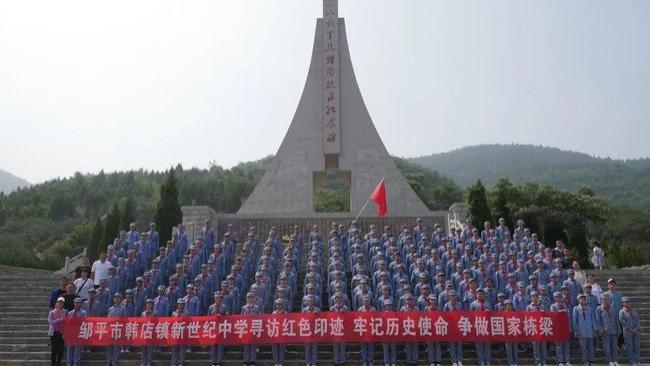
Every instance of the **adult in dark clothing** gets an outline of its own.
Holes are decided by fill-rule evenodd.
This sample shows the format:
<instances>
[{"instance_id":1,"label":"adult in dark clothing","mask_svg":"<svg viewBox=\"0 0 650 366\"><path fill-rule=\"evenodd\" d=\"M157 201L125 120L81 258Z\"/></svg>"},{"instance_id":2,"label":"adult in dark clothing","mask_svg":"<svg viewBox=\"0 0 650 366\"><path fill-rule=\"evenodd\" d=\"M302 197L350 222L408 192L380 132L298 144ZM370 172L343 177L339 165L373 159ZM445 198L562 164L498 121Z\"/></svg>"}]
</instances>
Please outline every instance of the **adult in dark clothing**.
<instances>
[{"instance_id":1,"label":"adult in dark clothing","mask_svg":"<svg viewBox=\"0 0 650 366\"><path fill-rule=\"evenodd\" d=\"M64 276L60 278L58 287L57 288L53 288L50 295L49 304L49 308L50 310L54 309L57 299L65 294L67 290L68 278Z\"/></svg>"},{"instance_id":2,"label":"adult in dark clothing","mask_svg":"<svg viewBox=\"0 0 650 366\"><path fill-rule=\"evenodd\" d=\"M63 308L67 311L73 310L74 306L74 302L75 298L79 297L76 293L76 288L74 284L71 283L67 285L67 289L66 293L62 296L64 299L64 304Z\"/></svg>"}]
</instances>

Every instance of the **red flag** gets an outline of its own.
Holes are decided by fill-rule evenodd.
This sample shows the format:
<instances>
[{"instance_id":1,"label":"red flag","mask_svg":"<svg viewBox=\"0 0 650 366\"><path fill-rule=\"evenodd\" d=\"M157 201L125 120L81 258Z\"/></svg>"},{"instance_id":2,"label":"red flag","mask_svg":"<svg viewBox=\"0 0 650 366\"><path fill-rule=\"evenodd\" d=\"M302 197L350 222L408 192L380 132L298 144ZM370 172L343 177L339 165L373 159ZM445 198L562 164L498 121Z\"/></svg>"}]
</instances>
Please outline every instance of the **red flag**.
<instances>
[{"instance_id":1,"label":"red flag","mask_svg":"<svg viewBox=\"0 0 650 366\"><path fill-rule=\"evenodd\" d=\"M371 195L369 199L374 202L377 206L378 216L383 217L387 214L387 210L386 189L383 177Z\"/></svg>"}]
</instances>

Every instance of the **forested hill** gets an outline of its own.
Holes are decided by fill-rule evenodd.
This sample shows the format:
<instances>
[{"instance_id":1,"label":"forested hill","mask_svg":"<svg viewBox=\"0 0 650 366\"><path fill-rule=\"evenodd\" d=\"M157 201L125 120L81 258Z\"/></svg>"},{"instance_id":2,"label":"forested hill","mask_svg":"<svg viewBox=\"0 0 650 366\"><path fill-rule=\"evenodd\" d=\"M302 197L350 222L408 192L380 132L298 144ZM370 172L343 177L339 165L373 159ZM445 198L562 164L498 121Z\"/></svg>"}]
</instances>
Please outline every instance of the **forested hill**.
<instances>
[{"instance_id":1,"label":"forested hill","mask_svg":"<svg viewBox=\"0 0 650 366\"><path fill-rule=\"evenodd\" d=\"M30 185L29 182L10 173L1 169L0 170L0 192L9 193L20 187L26 187Z\"/></svg>"},{"instance_id":2,"label":"forested hill","mask_svg":"<svg viewBox=\"0 0 650 366\"><path fill-rule=\"evenodd\" d=\"M478 145L433 155L414 158L409 160L429 167L452 179L463 188L472 184L479 178L488 186L495 184L499 178L508 178L512 183L534 182L551 185L562 190L572 190L582 186L590 187L596 194L614 204L623 204L645 209L650 208L650 159L626 160L627 161L593 157L587 154L534 145Z\"/></svg>"},{"instance_id":3,"label":"forested hill","mask_svg":"<svg viewBox=\"0 0 650 366\"><path fill-rule=\"evenodd\" d=\"M88 174L78 173L69 178L57 179L17 190L10 194L0 193L0 248L3 254L0 258L0 264L16 265L54 269L62 265L64 256L77 254L86 246L91 253L111 242L117 233L112 224L124 230L131 221L148 222L154 218L154 212L159 198L161 184L168 178L169 172L140 171ZM181 205L207 205L219 212L236 212L261 178L269 158L256 161L242 163L228 170L215 165L208 169L188 169L178 166L173 169L178 189L178 200ZM395 162L416 192L430 209L447 209L452 203L464 200L463 190L452 181L426 168L395 157ZM35 252L46 260L36 260Z\"/></svg>"}]
</instances>

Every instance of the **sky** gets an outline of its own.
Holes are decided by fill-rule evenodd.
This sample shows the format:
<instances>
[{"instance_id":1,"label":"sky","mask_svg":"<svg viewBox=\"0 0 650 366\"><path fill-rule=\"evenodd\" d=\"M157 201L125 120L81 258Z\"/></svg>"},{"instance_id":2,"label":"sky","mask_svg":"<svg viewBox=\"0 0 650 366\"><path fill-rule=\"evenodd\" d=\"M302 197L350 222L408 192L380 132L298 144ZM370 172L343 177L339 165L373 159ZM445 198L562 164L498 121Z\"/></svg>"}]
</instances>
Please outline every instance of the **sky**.
<instances>
[{"instance_id":1,"label":"sky","mask_svg":"<svg viewBox=\"0 0 650 366\"><path fill-rule=\"evenodd\" d=\"M0 1L0 168L35 183L72 174L135 169L163 170L180 163L185 167L208 167L211 161L226 167L274 154L291 122L306 80L317 17L322 16L322 0L136 1L20 1ZM347 35L356 76L370 114L390 154L401 156L420 156L483 143L541 144L603 157L624 159L650 157L650 0L561 0L447 0L339 0L339 16L346 19Z\"/></svg>"}]
</instances>

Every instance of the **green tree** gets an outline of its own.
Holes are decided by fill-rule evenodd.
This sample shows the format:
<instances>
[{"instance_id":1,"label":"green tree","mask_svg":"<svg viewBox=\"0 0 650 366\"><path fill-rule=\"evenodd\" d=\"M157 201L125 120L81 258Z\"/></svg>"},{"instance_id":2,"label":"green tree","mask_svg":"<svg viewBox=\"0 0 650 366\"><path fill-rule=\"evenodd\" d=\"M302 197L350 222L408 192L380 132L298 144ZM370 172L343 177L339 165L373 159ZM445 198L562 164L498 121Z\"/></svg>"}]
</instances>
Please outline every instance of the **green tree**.
<instances>
[{"instance_id":1,"label":"green tree","mask_svg":"<svg viewBox=\"0 0 650 366\"><path fill-rule=\"evenodd\" d=\"M491 213L488 205L485 188L479 178L475 184L468 188L468 196L467 200L469 207L468 217L471 217L476 227L481 227L484 221L491 221Z\"/></svg>"},{"instance_id":2,"label":"green tree","mask_svg":"<svg viewBox=\"0 0 650 366\"><path fill-rule=\"evenodd\" d=\"M160 190L160 197L156 207L155 218L156 225L159 232L161 245L163 244L171 238L172 227L182 222L182 212L178 197L179 195L177 187L177 183L173 168L169 173L167 181L162 184Z\"/></svg>"},{"instance_id":3,"label":"green tree","mask_svg":"<svg viewBox=\"0 0 650 366\"><path fill-rule=\"evenodd\" d=\"M118 236L120 228L119 226L120 220L120 214L117 202L115 203L109 213L107 214L105 223L103 236L102 243L104 245L112 244L115 238Z\"/></svg>"},{"instance_id":4,"label":"green tree","mask_svg":"<svg viewBox=\"0 0 650 366\"><path fill-rule=\"evenodd\" d=\"M509 203L512 199L512 185L508 179L501 178L498 181L494 187L490 192L488 201L491 207L492 216L496 224L499 218L505 218L506 225L510 226L514 224L513 219L510 215L510 210L508 206ZM482 223L477 223L477 225L482 225Z\"/></svg>"},{"instance_id":5,"label":"green tree","mask_svg":"<svg viewBox=\"0 0 650 366\"><path fill-rule=\"evenodd\" d=\"M75 211L75 206L71 196L63 191L58 189L50 205L49 217L53 220L59 221L69 217L73 216Z\"/></svg>"},{"instance_id":6,"label":"green tree","mask_svg":"<svg viewBox=\"0 0 650 366\"><path fill-rule=\"evenodd\" d=\"M126 230L132 222L135 222L135 206L133 200L128 196L122 203L120 209L120 213L119 228L122 230Z\"/></svg>"},{"instance_id":7,"label":"green tree","mask_svg":"<svg viewBox=\"0 0 650 366\"><path fill-rule=\"evenodd\" d=\"M101 218L97 217L95 221L89 243L87 249L88 256L92 259L97 258L100 252L106 244L102 242L104 233L104 227L102 223Z\"/></svg>"},{"instance_id":8,"label":"green tree","mask_svg":"<svg viewBox=\"0 0 650 366\"><path fill-rule=\"evenodd\" d=\"M6 215L5 200L5 196L3 192L0 192L0 227L2 227L5 225L6 221Z\"/></svg>"}]
</instances>

